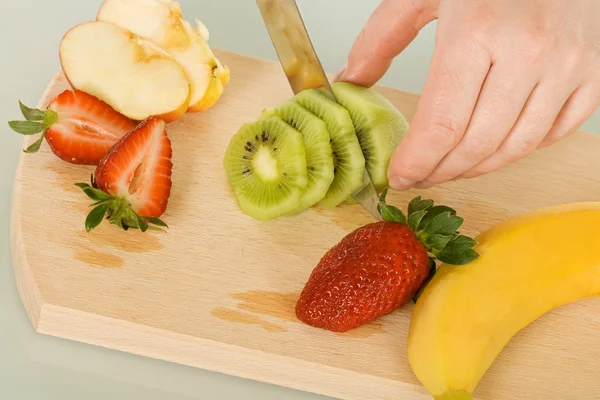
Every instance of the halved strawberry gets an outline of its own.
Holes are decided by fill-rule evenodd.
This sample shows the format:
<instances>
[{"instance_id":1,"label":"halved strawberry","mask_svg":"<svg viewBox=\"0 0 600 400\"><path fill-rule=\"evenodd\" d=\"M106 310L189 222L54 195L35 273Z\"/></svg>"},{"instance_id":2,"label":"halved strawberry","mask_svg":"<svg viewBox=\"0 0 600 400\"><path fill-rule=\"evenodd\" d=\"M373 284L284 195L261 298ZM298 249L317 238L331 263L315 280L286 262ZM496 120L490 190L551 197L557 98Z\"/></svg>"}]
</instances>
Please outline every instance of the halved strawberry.
<instances>
[{"instance_id":1,"label":"halved strawberry","mask_svg":"<svg viewBox=\"0 0 600 400\"><path fill-rule=\"evenodd\" d=\"M158 217L166 211L172 184L171 178L172 168L172 146L166 132L166 122L158 117L150 117L142 122L133 130L121 138L100 161L92 178L91 185L84 183L76 183L89 197L96 201L92 206L95 206L86 219L86 228L88 232L100 224L106 214L110 222L126 230L130 228L138 228L143 231L156 228L147 224L167 227Z\"/></svg>"},{"instance_id":2,"label":"halved strawberry","mask_svg":"<svg viewBox=\"0 0 600 400\"><path fill-rule=\"evenodd\" d=\"M9 126L18 133L25 135L41 134L40 138L23 151L29 153L34 153L38 151L45 137L54 154L61 159L72 164L87 165L95 165L123 135L135 128L137 123L119 113L106 103L91 95L80 90L65 90L51 101L47 110L32 109L24 105L19 101L21 112L27 121L9 121Z\"/></svg>"}]
</instances>

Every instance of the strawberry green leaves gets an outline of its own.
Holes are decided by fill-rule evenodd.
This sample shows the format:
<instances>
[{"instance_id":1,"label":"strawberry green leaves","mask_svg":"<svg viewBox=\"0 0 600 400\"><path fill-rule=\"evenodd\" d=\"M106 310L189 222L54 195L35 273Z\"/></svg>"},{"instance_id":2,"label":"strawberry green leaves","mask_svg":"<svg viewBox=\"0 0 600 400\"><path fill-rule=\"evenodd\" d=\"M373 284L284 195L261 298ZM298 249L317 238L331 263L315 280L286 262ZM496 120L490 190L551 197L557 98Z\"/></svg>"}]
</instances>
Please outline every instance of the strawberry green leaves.
<instances>
[{"instance_id":1,"label":"strawberry green leaves","mask_svg":"<svg viewBox=\"0 0 600 400\"><path fill-rule=\"evenodd\" d=\"M19 102L20 109L22 113L22 114L26 119L28 121L42 121L46 119L47 117L47 111L45 111L37 109L30 108L25 105L20 101Z\"/></svg>"},{"instance_id":2,"label":"strawberry green leaves","mask_svg":"<svg viewBox=\"0 0 600 400\"><path fill-rule=\"evenodd\" d=\"M460 235L458 231L464 222L463 218L456 215L456 211L449 207L445 206L433 206L433 201L426 209L418 212L426 212L415 227L411 226L418 238L426 247L428 251L436 257L439 261L455 265L464 265L476 259L479 255L472 248L476 243L473 239Z\"/></svg>"},{"instance_id":3,"label":"strawberry green leaves","mask_svg":"<svg viewBox=\"0 0 600 400\"><path fill-rule=\"evenodd\" d=\"M478 253L472 248L476 245L476 241L458 232L464 221L462 217L457 216L455 210L449 207L441 205L434 205L434 201L429 199L423 200L420 195L411 200L408 206L408 217L396 207L386 204L388 188L384 188L380 196L378 210L385 221L407 224L413 231L419 240L425 247L429 253L442 262L455 265L464 265L478 258Z\"/></svg>"},{"instance_id":4,"label":"strawberry green leaves","mask_svg":"<svg viewBox=\"0 0 600 400\"><path fill-rule=\"evenodd\" d=\"M100 224L108 210L108 204L100 204L93 209L88 215L85 221L85 228L88 233Z\"/></svg>"},{"instance_id":5,"label":"strawberry green leaves","mask_svg":"<svg viewBox=\"0 0 600 400\"><path fill-rule=\"evenodd\" d=\"M28 136L41 133L40 137L23 151L27 153L34 153L39 150L44 139L46 131L49 127L58 122L58 116L54 111L50 110L44 111L27 107L19 100L19 104L22 115L25 117L26 121L9 121L8 123L10 128L17 133Z\"/></svg>"},{"instance_id":6,"label":"strawberry green leaves","mask_svg":"<svg viewBox=\"0 0 600 400\"><path fill-rule=\"evenodd\" d=\"M408 206L408 211L409 215L413 214L414 213L425 211L431 208L434 204L433 200L422 200L420 196L419 196L411 200L411 201Z\"/></svg>"},{"instance_id":7,"label":"strawberry green leaves","mask_svg":"<svg viewBox=\"0 0 600 400\"><path fill-rule=\"evenodd\" d=\"M407 224L406 216L398 208L386 204L386 199L388 188L384 188L380 196L378 207L378 211L381 215L384 220L390 222L395 222Z\"/></svg>"},{"instance_id":8,"label":"strawberry green leaves","mask_svg":"<svg viewBox=\"0 0 600 400\"><path fill-rule=\"evenodd\" d=\"M473 239L462 235L455 235L439 253L438 252L437 258L448 264L457 265L466 264L476 259L480 256L476 251L471 248L478 243Z\"/></svg>"},{"instance_id":9,"label":"strawberry green leaves","mask_svg":"<svg viewBox=\"0 0 600 400\"><path fill-rule=\"evenodd\" d=\"M9 126L16 132L23 135L34 135L41 132L45 130L45 126L44 126L43 122L37 121L9 121Z\"/></svg>"},{"instance_id":10,"label":"strawberry green leaves","mask_svg":"<svg viewBox=\"0 0 600 400\"><path fill-rule=\"evenodd\" d=\"M408 223L410 227L413 231L416 231L420 225L422 220L425 216L427 214L427 210L419 210L409 214Z\"/></svg>"},{"instance_id":11,"label":"strawberry green leaves","mask_svg":"<svg viewBox=\"0 0 600 400\"><path fill-rule=\"evenodd\" d=\"M138 229L143 232L148 230L161 231L160 227L168 228L167 224L158 218L154 217L139 216L132 208L129 202L124 198L115 196L113 193L108 194L101 190L96 188L92 176L91 185L87 183L76 183L75 185L82 189L87 196L95 201L90 207L94 207L87 216L85 222L85 228L88 233L97 227L106 218L112 224L114 224L124 230L133 229Z\"/></svg>"}]
</instances>

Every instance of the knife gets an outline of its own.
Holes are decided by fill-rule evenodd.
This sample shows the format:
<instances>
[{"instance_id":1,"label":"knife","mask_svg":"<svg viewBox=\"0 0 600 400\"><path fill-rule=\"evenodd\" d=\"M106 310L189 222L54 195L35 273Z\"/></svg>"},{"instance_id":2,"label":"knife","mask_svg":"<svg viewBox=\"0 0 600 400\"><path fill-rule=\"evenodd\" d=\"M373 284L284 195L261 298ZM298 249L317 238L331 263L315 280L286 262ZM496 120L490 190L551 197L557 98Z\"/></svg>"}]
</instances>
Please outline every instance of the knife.
<instances>
[{"instance_id":1,"label":"knife","mask_svg":"<svg viewBox=\"0 0 600 400\"><path fill-rule=\"evenodd\" d=\"M304 90L314 88L324 88L327 95L334 101L339 104L332 90L327 77L315 51L295 0L256 0L269 35L274 46L278 57L294 94L298 93ZM378 209L379 197L371 178L365 167L362 184L351 196L366 210L378 220L382 219Z\"/></svg>"}]
</instances>

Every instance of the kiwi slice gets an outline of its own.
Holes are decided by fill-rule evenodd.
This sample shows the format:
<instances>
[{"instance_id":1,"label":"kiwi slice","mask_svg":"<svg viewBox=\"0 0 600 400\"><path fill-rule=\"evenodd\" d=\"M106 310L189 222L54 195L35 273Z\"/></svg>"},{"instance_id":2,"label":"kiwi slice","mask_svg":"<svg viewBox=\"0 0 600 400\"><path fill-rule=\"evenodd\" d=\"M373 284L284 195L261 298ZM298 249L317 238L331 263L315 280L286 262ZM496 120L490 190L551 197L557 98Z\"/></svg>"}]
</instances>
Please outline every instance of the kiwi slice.
<instances>
[{"instance_id":1,"label":"kiwi slice","mask_svg":"<svg viewBox=\"0 0 600 400\"><path fill-rule=\"evenodd\" d=\"M325 122L296 103L291 101L287 101L277 107L265 108L258 119L266 119L273 116L278 116L302 134L305 148L308 182L306 190L301 198L299 207L291 213L304 211L324 198L334 178L334 165L329 133Z\"/></svg>"},{"instance_id":2,"label":"kiwi slice","mask_svg":"<svg viewBox=\"0 0 600 400\"><path fill-rule=\"evenodd\" d=\"M362 185L365 166L365 161L349 112L343 107L332 100L317 89L307 89L295 95L292 100L324 121L329 133L334 163L334 178L324 198L316 204L331 208L337 206L343 202Z\"/></svg>"},{"instance_id":3,"label":"kiwi slice","mask_svg":"<svg viewBox=\"0 0 600 400\"><path fill-rule=\"evenodd\" d=\"M224 157L223 164L234 194L240 207L245 213L258 220L268 220L291 212L300 206L300 201L308 184L308 180L305 149L302 134L278 117L274 116L266 119L243 124L230 141Z\"/></svg>"},{"instance_id":4,"label":"kiwi slice","mask_svg":"<svg viewBox=\"0 0 600 400\"><path fill-rule=\"evenodd\" d=\"M336 99L349 113L351 118L366 161L366 167L376 188L381 190L388 185L387 168L393 152L408 130L409 124L404 115L384 96L372 89L345 82L336 82L331 85Z\"/></svg>"}]
</instances>

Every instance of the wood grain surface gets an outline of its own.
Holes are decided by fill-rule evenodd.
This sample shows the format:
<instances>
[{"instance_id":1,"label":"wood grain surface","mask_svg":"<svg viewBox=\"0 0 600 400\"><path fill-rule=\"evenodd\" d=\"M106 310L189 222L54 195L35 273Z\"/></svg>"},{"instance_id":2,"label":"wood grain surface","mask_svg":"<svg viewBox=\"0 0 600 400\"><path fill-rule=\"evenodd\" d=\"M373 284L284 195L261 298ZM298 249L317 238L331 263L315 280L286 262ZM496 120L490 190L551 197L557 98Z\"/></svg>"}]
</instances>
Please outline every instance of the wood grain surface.
<instances>
[{"instance_id":1,"label":"wood grain surface","mask_svg":"<svg viewBox=\"0 0 600 400\"><path fill-rule=\"evenodd\" d=\"M411 371L407 360L406 339L412 305L347 334L336 334L306 326L294 317L295 300L320 257L347 233L372 219L359 205L345 205L333 210L313 209L296 216L261 223L241 213L227 183L221 160L230 138L243 123L256 118L264 107L276 105L293 95L278 64L220 51L215 52L231 69L232 79L219 103L207 112L187 115L167 126L174 150L173 191L164 220L171 226L167 233L122 232L105 222L89 235L83 228L90 201L74 183L87 182L94 168L69 165L52 155L46 142L38 154L21 154L15 181L12 208L11 241L17 283L23 303L38 332L151 357L345 399L430 399ZM526 400L600 399L600 298L595 298L566 305L544 316L518 334L508 345L485 376L476 393L477 399ZM561 203L600 199L600 137L581 132L493 175L449 183L427 190L390 194L389 201L402 207L418 193L455 208L465 218L464 233L475 234L521 212ZM418 96L386 88L378 88L411 120ZM45 107L50 99L69 86L60 72L49 86L38 107Z\"/></svg>"}]
</instances>

